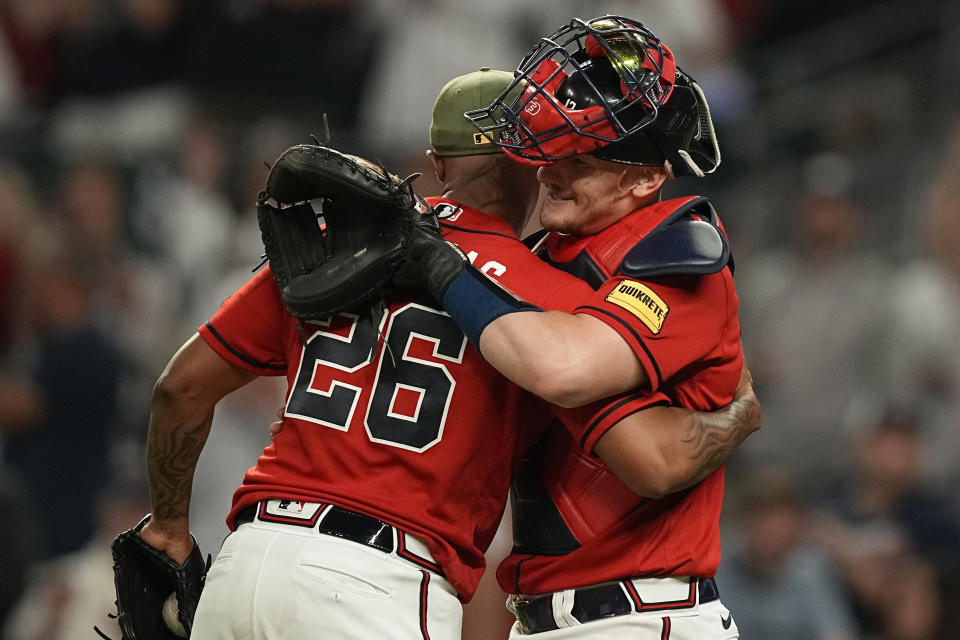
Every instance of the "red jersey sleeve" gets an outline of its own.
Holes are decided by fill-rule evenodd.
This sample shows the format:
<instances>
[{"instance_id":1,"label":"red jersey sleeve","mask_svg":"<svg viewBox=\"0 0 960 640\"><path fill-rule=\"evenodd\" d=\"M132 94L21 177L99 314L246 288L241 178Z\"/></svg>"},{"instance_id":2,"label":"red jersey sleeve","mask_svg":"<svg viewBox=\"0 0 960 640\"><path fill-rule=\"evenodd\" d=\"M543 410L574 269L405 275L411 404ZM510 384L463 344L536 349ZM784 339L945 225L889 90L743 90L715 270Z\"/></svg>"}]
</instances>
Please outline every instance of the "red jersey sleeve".
<instances>
[{"instance_id":1,"label":"red jersey sleeve","mask_svg":"<svg viewBox=\"0 0 960 640\"><path fill-rule=\"evenodd\" d=\"M657 390L666 381L682 370L690 375L689 366L708 366L710 355L716 355L719 349L736 349L739 344L729 344L728 319L736 317L737 300L729 270L725 269L718 273L702 276L682 276L643 281L620 276L609 279L595 293L591 301L579 307L576 312L592 315L612 327L630 346L648 373L652 390Z\"/></svg>"},{"instance_id":2,"label":"red jersey sleeve","mask_svg":"<svg viewBox=\"0 0 960 640\"><path fill-rule=\"evenodd\" d=\"M513 294L527 302L543 309L570 312L593 297L594 291L587 283L573 276L548 265L520 244L520 248L511 256L513 271L509 276L517 275L518 277L500 278L501 285Z\"/></svg>"},{"instance_id":3,"label":"red jersey sleeve","mask_svg":"<svg viewBox=\"0 0 960 640\"><path fill-rule=\"evenodd\" d=\"M611 428L627 416L653 406L671 405L671 401L665 394L658 392L651 394L647 392L633 392L619 396L600 400L583 406L571 408L552 407L552 411L583 450L591 454L598 440Z\"/></svg>"},{"instance_id":4,"label":"red jersey sleeve","mask_svg":"<svg viewBox=\"0 0 960 640\"><path fill-rule=\"evenodd\" d=\"M287 374L287 365L284 353L284 338L286 329L293 321L282 306L272 272L266 266L256 274L242 287L225 301L214 315L198 329L198 333L219 355L232 364L240 368L262 376L278 376Z\"/></svg>"}]
</instances>

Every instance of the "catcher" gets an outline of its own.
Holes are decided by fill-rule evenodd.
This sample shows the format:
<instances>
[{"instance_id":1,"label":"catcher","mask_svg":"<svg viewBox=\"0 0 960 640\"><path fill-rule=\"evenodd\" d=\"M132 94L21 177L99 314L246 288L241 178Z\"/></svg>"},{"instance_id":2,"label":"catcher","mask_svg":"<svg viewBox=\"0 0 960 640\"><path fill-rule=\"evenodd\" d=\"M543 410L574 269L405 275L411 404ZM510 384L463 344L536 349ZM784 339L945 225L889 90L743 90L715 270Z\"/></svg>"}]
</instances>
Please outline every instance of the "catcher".
<instances>
[{"instance_id":1,"label":"catcher","mask_svg":"<svg viewBox=\"0 0 960 640\"><path fill-rule=\"evenodd\" d=\"M273 165L257 211L269 267L257 272L173 357L157 383L152 401L147 457L153 516L117 540L136 535L176 563L194 566L195 547L188 522L191 481L218 400L260 375L286 375L289 384L282 428L238 488L226 523L232 528L207 576L196 617L185 630L203 638L458 638L462 604L471 598L483 569L483 556L503 512L511 473L523 453L552 420L547 406L497 374L468 343L465 335L425 292L394 293L393 281L408 285L403 265L414 229L438 237L437 218L409 184L367 161L313 144L289 148ZM499 277L509 287L523 287L524 265L540 262L517 238L516 231L497 217L473 211L444 233L503 268ZM534 303L567 309L592 289L560 271L526 294ZM157 620L159 605L117 578L119 613L146 611L141 618ZM679 423L695 419L728 423L754 420L751 393L746 402L712 414L671 413ZM125 639L166 637L144 627L124 631ZM177 592L183 615L192 611Z\"/></svg>"}]
</instances>

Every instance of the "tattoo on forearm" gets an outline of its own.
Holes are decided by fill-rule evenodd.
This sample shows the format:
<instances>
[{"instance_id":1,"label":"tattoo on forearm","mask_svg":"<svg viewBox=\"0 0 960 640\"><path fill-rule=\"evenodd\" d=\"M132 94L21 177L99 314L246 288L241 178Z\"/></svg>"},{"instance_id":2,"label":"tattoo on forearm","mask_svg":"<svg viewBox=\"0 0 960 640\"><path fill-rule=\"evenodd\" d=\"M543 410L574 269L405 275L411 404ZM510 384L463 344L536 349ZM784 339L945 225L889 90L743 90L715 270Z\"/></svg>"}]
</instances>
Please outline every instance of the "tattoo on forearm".
<instances>
[{"instance_id":1,"label":"tattoo on forearm","mask_svg":"<svg viewBox=\"0 0 960 640\"><path fill-rule=\"evenodd\" d=\"M151 427L149 431L147 449L147 465L151 496L155 516L167 519L187 517L194 470L205 441L205 435L210 425L212 416L204 422L196 425L180 424L169 430L162 430Z\"/></svg>"},{"instance_id":2,"label":"tattoo on forearm","mask_svg":"<svg viewBox=\"0 0 960 640\"><path fill-rule=\"evenodd\" d=\"M753 413L755 409L751 404L747 403L736 415L714 413L710 414L694 413L688 431L683 441L690 449L690 456L698 469L696 481L700 481L725 462L732 453L754 429L746 428L755 417Z\"/></svg>"}]
</instances>

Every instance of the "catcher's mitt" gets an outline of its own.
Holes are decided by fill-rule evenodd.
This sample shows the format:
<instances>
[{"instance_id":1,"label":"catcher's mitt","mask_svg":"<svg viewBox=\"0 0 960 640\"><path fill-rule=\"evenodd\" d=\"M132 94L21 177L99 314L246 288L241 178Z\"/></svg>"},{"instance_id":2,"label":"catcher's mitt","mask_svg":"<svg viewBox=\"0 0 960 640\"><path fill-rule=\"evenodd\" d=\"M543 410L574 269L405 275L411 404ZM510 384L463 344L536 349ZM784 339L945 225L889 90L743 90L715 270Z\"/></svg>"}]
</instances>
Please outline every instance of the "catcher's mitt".
<instances>
[{"instance_id":1,"label":"catcher's mitt","mask_svg":"<svg viewBox=\"0 0 960 640\"><path fill-rule=\"evenodd\" d=\"M355 310L382 297L382 292L405 257L409 227L423 217L432 217L432 210L409 183L420 174L402 180L370 161L323 146L303 144L288 148L272 165L265 189L258 199L258 219L265 250L284 304L292 315L301 320L324 319L340 311Z\"/></svg>"},{"instance_id":2,"label":"catcher's mitt","mask_svg":"<svg viewBox=\"0 0 960 640\"><path fill-rule=\"evenodd\" d=\"M149 513L133 528L118 535L112 543L113 564L117 602L117 616L123 640L177 640L190 635L194 616L210 561L209 557L205 563L196 541L190 555L183 565L179 565L169 557L143 540L139 533L150 519ZM187 635L179 635L169 628L163 618L162 610L165 602L172 592L176 594L178 609L177 617Z\"/></svg>"}]
</instances>

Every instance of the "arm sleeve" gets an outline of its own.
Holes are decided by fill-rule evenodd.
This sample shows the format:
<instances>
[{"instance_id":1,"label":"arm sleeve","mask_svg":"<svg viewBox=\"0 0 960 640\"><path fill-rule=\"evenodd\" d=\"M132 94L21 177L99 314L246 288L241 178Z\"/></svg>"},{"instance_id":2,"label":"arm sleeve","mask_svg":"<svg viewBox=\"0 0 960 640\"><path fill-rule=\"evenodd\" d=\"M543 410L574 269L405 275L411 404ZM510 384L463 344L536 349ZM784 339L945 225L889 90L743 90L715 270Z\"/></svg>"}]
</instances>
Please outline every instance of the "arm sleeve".
<instances>
[{"instance_id":1,"label":"arm sleeve","mask_svg":"<svg viewBox=\"0 0 960 640\"><path fill-rule=\"evenodd\" d=\"M264 268L222 304L217 312L198 329L199 334L220 356L237 367L262 376L277 376L286 374L287 366L284 350L285 337L293 321L282 305L270 268Z\"/></svg>"},{"instance_id":2,"label":"arm sleeve","mask_svg":"<svg viewBox=\"0 0 960 640\"><path fill-rule=\"evenodd\" d=\"M654 391L678 372L699 362L703 364L724 340L724 328L731 312L727 280L728 270L705 276L686 276L640 281L620 276L609 280L597 290L590 301L579 306L575 311L596 317L615 330L628 344L646 370Z\"/></svg>"}]
</instances>

